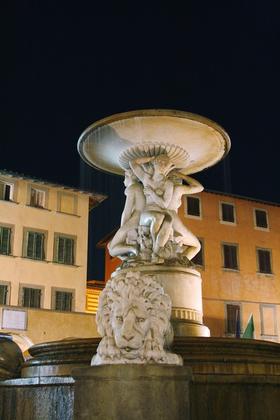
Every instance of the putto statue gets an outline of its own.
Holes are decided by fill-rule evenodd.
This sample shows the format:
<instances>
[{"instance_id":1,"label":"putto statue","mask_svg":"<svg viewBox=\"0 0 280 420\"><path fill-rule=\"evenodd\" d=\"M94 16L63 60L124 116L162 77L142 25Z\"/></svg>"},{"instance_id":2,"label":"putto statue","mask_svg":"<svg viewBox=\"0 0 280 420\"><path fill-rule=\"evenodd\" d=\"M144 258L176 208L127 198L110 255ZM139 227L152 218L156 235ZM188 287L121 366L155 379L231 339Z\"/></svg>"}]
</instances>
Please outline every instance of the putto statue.
<instances>
[{"instance_id":1,"label":"putto statue","mask_svg":"<svg viewBox=\"0 0 280 420\"><path fill-rule=\"evenodd\" d=\"M184 194L194 194L203 190L202 185L197 181L177 171L176 165L166 152L156 156L140 157L129 161L130 170L125 171L125 193L127 198L121 221L121 226L109 245L109 251L112 256L117 256L124 260L130 265L146 263L161 264L171 262L189 265L191 259L200 251L200 244L198 240L181 221L177 214ZM183 185L183 180L188 185Z\"/></svg>"},{"instance_id":2,"label":"putto statue","mask_svg":"<svg viewBox=\"0 0 280 420\"><path fill-rule=\"evenodd\" d=\"M128 272L110 280L100 295L99 306L96 318L98 331L103 338L98 347L97 353L92 360L91 365L137 363L141 364L148 363L156 363L182 365L181 357L166 350L171 343L173 338L172 328L170 323L171 307L171 300L160 285L149 276L141 276L139 272Z\"/></svg>"}]
</instances>

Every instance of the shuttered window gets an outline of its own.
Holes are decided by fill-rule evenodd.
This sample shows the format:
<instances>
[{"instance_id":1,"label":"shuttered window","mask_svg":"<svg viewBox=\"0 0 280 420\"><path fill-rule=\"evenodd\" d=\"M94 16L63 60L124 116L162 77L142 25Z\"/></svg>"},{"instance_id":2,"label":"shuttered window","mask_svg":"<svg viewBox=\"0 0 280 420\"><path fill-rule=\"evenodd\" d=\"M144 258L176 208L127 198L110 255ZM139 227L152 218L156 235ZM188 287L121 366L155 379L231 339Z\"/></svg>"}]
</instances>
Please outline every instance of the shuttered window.
<instances>
[{"instance_id":1,"label":"shuttered window","mask_svg":"<svg viewBox=\"0 0 280 420\"><path fill-rule=\"evenodd\" d=\"M0 226L0 254L5 255L10 255L11 253L11 228Z\"/></svg>"},{"instance_id":2,"label":"shuttered window","mask_svg":"<svg viewBox=\"0 0 280 420\"><path fill-rule=\"evenodd\" d=\"M257 250L258 260L258 268L260 273L272 274L271 257L271 250L259 249Z\"/></svg>"},{"instance_id":3,"label":"shuttered window","mask_svg":"<svg viewBox=\"0 0 280 420\"><path fill-rule=\"evenodd\" d=\"M62 264L66 264L73 265L74 263L74 239L67 237L61 236L57 236L55 240L55 261Z\"/></svg>"},{"instance_id":4,"label":"shuttered window","mask_svg":"<svg viewBox=\"0 0 280 420\"><path fill-rule=\"evenodd\" d=\"M200 199L196 197L187 197L187 214L193 216L200 217Z\"/></svg>"},{"instance_id":5,"label":"shuttered window","mask_svg":"<svg viewBox=\"0 0 280 420\"><path fill-rule=\"evenodd\" d=\"M72 311L72 301L73 295L71 292L61 291L55 291L55 308L53 309L60 311Z\"/></svg>"},{"instance_id":6,"label":"shuttered window","mask_svg":"<svg viewBox=\"0 0 280 420\"><path fill-rule=\"evenodd\" d=\"M44 233L29 231L28 230L27 234L26 255L25 256L29 258L39 260L43 260L45 259L44 250Z\"/></svg>"},{"instance_id":7,"label":"shuttered window","mask_svg":"<svg viewBox=\"0 0 280 420\"><path fill-rule=\"evenodd\" d=\"M35 288L23 287L22 290L22 306L26 307L35 308L40 308L41 306L41 296L42 292L41 289Z\"/></svg>"},{"instance_id":8,"label":"shuttered window","mask_svg":"<svg viewBox=\"0 0 280 420\"><path fill-rule=\"evenodd\" d=\"M7 182L0 181L0 199L6 201L11 201L13 197L13 184L5 183Z\"/></svg>"},{"instance_id":9,"label":"shuttered window","mask_svg":"<svg viewBox=\"0 0 280 420\"><path fill-rule=\"evenodd\" d=\"M226 203L221 203L221 217L222 221L226 222L235 223L235 216L234 205Z\"/></svg>"},{"instance_id":10,"label":"shuttered window","mask_svg":"<svg viewBox=\"0 0 280 420\"><path fill-rule=\"evenodd\" d=\"M8 288L8 286L6 285L0 284L0 304L4 305L7 304Z\"/></svg>"},{"instance_id":11,"label":"shuttered window","mask_svg":"<svg viewBox=\"0 0 280 420\"><path fill-rule=\"evenodd\" d=\"M227 319L226 323L227 327L227 331L226 332L230 334L236 334L236 328L239 321L240 323L240 306L238 305L231 304L227 304L226 309L227 307Z\"/></svg>"},{"instance_id":12,"label":"shuttered window","mask_svg":"<svg viewBox=\"0 0 280 420\"><path fill-rule=\"evenodd\" d=\"M264 210L260 210L256 209L255 212L255 219L256 227L263 228L263 229L267 229L268 227L267 212Z\"/></svg>"},{"instance_id":13,"label":"shuttered window","mask_svg":"<svg viewBox=\"0 0 280 420\"><path fill-rule=\"evenodd\" d=\"M231 269L238 270L238 266L237 249L237 245L229 244L223 244L223 259L224 259L223 263L223 267L226 268Z\"/></svg>"},{"instance_id":14,"label":"shuttered window","mask_svg":"<svg viewBox=\"0 0 280 420\"><path fill-rule=\"evenodd\" d=\"M30 203L31 206L35 207L44 208L45 204L45 191L34 188L31 188Z\"/></svg>"}]
</instances>

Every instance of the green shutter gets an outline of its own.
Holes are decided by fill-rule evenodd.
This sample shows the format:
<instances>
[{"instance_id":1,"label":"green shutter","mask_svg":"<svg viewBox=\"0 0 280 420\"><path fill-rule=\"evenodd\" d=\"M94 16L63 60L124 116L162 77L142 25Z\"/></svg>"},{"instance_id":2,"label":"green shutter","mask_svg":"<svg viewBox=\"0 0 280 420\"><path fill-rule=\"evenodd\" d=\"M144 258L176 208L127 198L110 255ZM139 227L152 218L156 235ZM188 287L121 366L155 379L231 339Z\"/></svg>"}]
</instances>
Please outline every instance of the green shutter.
<instances>
[{"instance_id":1,"label":"green shutter","mask_svg":"<svg viewBox=\"0 0 280 420\"><path fill-rule=\"evenodd\" d=\"M2 182L0 182L0 199L3 200L4 198L4 185L6 185Z\"/></svg>"},{"instance_id":2,"label":"green shutter","mask_svg":"<svg viewBox=\"0 0 280 420\"><path fill-rule=\"evenodd\" d=\"M7 300L8 286L4 285L0 285L0 304L4 305L8 302L5 301Z\"/></svg>"},{"instance_id":3,"label":"green shutter","mask_svg":"<svg viewBox=\"0 0 280 420\"><path fill-rule=\"evenodd\" d=\"M27 235L27 241L26 256L30 258L34 258L34 251L35 236L35 232L28 232Z\"/></svg>"},{"instance_id":4,"label":"green shutter","mask_svg":"<svg viewBox=\"0 0 280 420\"><path fill-rule=\"evenodd\" d=\"M73 239L67 238L66 239L65 257L65 263L73 265L73 246L74 242Z\"/></svg>"},{"instance_id":5,"label":"green shutter","mask_svg":"<svg viewBox=\"0 0 280 420\"><path fill-rule=\"evenodd\" d=\"M60 236L56 238L55 248L56 256L56 261L63 264L67 264L71 265L74 264L74 240L70 238Z\"/></svg>"},{"instance_id":6,"label":"green shutter","mask_svg":"<svg viewBox=\"0 0 280 420\"><path fill-rule=\"evenodd\" d=\"M39 308L41 307L41 289L30 288L28 287L24 287L23 290L23 299L22 304L24 307Z\"/></svg>"},{"instance_id":7,"label":"green shutter","mask_svg":"<svg viewBox=\"0 0 280 420\"><path fill-rule=\"evenodd\" d=\"M32 231L27 233L27 245L26 256L29 258L35 259L42 260L45 258L44 251L44 235L43 233L33 232Z\"/></svg>"},{"instance_id":8,"label":"green shutter","mask_svg":"<svg viewBox=\"0 0 280 420\"><path fill-rule=\"evenodd\" d=\"M64 263L64 256L65 242L65 238L61 237L59 237L58 240L58 249L57 258L59 263Z\"/></svg>"},{"instance_id":9,"label":"green shutter","mask_svg":"<svg viewBox=\"0 0 280 420\"><path fill-rule=\"evenodd\" d=\"M35 259L43 260L44 258L44 235L41 233L36 233L35 236Z\"/></svg>"},{"instance_id":10,"label":"green shutter","mask_svg":"<svg viewBox=\"0 0 280 420\"><path fill-rule=\"evenodd\" d=\"M71 311L72 309L72 293L70 292L56 291L55 298L55 310L66 311Z\"/></svg>"},{"instance_id":11,"label":"green shutter","mask_svg":"<svg viewBox=\"0 0 280 420\"><path fill-rule=\"evenodd\" d=\"M10 242L11 236L11 228L4 227L0 227L0 254L9 255L11 254L11 246Z\"/></svg>"}]
</instances>

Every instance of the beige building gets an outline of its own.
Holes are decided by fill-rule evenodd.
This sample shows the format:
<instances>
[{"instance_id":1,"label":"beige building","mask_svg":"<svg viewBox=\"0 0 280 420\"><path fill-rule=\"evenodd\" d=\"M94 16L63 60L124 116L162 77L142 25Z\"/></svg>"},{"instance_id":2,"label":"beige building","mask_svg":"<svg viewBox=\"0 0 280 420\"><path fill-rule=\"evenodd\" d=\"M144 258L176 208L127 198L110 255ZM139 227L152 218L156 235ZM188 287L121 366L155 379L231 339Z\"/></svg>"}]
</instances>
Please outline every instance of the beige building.
<instances>
[{"instance_id":1,"label":"beige building","mask_svg":"<svg viewBox=\"0 0 280 420\"><path fill-rule=\"evenodd\" d=\"M72 327L78 328L81 324L81 320L77 313L85 313L86 296L88 219L90 210L104 200L104 196L50 183L40 180L5 171L0 171L0 304L2 308L0 315L1 331L24 331L35 342L61 338L74 334ZM35 320L30 331L31 319ZM69 318L70 312L77 315ZM40 336L45 328L45 337ZM59 322L59 319L69 320L66 322ZM49 325L43 320L49 318ZM40 325L41 321L44 325L43 331ZM29 321L27 308L30 308ZM57 315L51 314L50 311L55 311ZM90 331L87 336L92 336Z\"/></svg>"}]
</instances>

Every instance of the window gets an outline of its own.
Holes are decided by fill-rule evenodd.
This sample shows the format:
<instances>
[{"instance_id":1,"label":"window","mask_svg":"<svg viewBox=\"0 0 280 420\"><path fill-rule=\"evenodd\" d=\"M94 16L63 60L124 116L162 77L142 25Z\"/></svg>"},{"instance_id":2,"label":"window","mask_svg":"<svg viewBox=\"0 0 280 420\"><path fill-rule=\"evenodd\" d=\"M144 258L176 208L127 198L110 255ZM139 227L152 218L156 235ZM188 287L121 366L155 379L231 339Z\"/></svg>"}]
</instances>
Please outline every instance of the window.
<instances>
[{"instance_id":1,"label":"window","mask_svg":"<svg viewBox=\"0 0 280 420\"><path fill-rule=\"evenodd\" d=\"M22 287L21 294L22 295L21 306L25 307L36 308L40 308L41 306L42 289L40 288Z\"/></svg>"},{"instance_id":2,"label":"window","mask_svg":"<svg viewBox=\"0 0 280 420\"><path fill-rule=\"evenodd\" d=\"M271 251L267 249L257 249L258 268L258 272L261 273L272 274L271 257Z\"/></svg>"},{"instance_id":3,"label":"window","mask_svg":"<svg viewBox=\"0 0 280 420\"><path fill-rule=\"evenodd\" d=\"M241 325L240 327L241 320L241 316L240 305L236 304L226 304L226 333L236 335L237 331L238 328L240 333Z\"/></svg>"},{"instance_id":4,"label":"window","mask_svg":"<svg viewBox=\"0 0 280 420\"><path fill-rule=\"evenodd\" d=\"M238 264L237 249L237 245L233 244L222 244L223 256L223 268L225 268L234 270L238 270Z\"/></svg>"},{"instance_id":5,"label":"window","mask_svg":"<svg viewBox=\"0 0 280 420\"><path fill-rule=\"evenodd\" d=\"M187 215L200 218L201 216L201 207L200 198L187 196L186 198L187 210Z\"/></svg>"},{"instance_id":6,"label":"window","mask_svg":"<svg viewBox=\"0 0 280 420\"><path fill-rule=\"evenodd\" d=\"M277 310L275 305L271 304L260 304L261 326L261 335L264 336L269 337L273 337L278 335L277 330Z\"/></svg>"},{"instance_id":7,"label":"window","mask_svg":"<svg viewBox=\"0 0 280 420\"><path fill-rule=\"evenodd\" d=\"M4 181L0 180L0 199L6 201L10 201L14 198L13 197L14 184Z\"/></svg>"},{"instance_id":8,"label":"window","mask_svg":"<svg viewBox=\"0 0 280 420\"><path fill-rule=\"evenodd\" d=\"M258 228L264 229L268 229L268 222L267 211L265 210L258 209L254 209L254 215L255 227Z\"/></svg>"},{"instance_id":9,"label":"window","mask_svg":"<svg viewBox=\"0 0 280 420\"><path fill-rule=\"evenodd\" d=\"M235 208L233 204L227 203L220 203L220 219L222 222L231 223L236 223L235 216Z\"/></svg>"},{"instance_id":10,"label":"window","mask_svg":"<svg viewBox=\"0 0 280 420\"><path fill-rule=\"evenodd\" d=\"M77 196L73 194L59 192L58 195L58 211L61 212L69 214L77 214Z\"/></svg>"},{"instance_id":11,"label":"window","mask_svg":"<svg viewBox=\"0 0 280 420\"><path fill-rule=\"evenodd\" d=\"M53 289L52 296L52 307L54 310L61 311L68 311L68 312L72 311L73 305L73 299L74 293L73 291L61 290Z\"/></svg>"},{"instance_id":12,"label":"window","mask_svg":"<svg viewBox=\"0 0 280 420\"><path fill-rule=\"evenodd\" d=\"M30 206L42 208L46 207L45 206L45 198L46 192L43 190L31 187L30 194Z\"/></svg>"},{"instance_id":13,"label":"window","mask_svg":"<svg viewBox=\"0 0 280 420\"><path fill-rule=\"evenodd\" d=\"M45 234L41 232L30 231L26 231L25 236L25 243L24 256L31 259L42 260L46 259L45 258L45 253L44 249L45 243Z\"/></svg>"},{"instance_id":14,"label":"window","mask_svg":"<svg viewBox=\"0 0 280 420\"><path fill-rule=\"evenodd\" d=\"M8 285L2 284L0 284L0 304L2 305L6 305L8 302Z\"/></svg>"},{"instance_id":15,"label":"window","mask_svg":"<svg viewBox=\"0 0 280 420\"><path fill-rule=\"evenodd\" d=\"M74 250L75 240L72 238L66 236L60 235L56 235L55 240L54 261L58 263L65 264L73 265L74 263Z\"/></svg>"},{"instance_id":16,"label":"window","mask_svg":"<svg viewBox=\"0 0 280 420\"><path fill-rule=\"evenodd\" d=\"M201 243L201 248L198 254L196 254L194 258L192 260L193 263L199 266L204 266L204 247L203 240L199 239L200 245Z\"/></svg>"},{"instance_id":17,"label":"window","mask_svg":"<svg viewBox=\"0 0 280 420\"><path fill-rule=\"evenodd\" d=\"M2 226L0 226L0 254L5 255L10 255L11 253L11 228Z\"/></svg>"}]
</instances>

